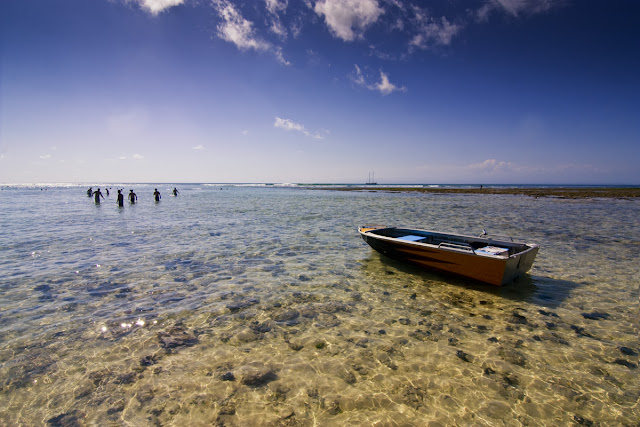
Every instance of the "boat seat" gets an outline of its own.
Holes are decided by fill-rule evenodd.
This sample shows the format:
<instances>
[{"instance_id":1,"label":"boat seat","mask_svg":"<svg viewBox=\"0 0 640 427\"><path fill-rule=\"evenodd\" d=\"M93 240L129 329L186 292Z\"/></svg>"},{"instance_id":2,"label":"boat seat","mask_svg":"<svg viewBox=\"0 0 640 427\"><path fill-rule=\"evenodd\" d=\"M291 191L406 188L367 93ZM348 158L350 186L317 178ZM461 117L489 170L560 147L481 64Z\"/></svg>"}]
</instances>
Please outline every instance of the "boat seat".
<instances>
[{"instance_id":1,"label":"boat seat","mask_svg":"<svg viewBox=\"0 0 640 427\"><path fill-rule=\"evenodd\" d=\"M478 253L483 254L489 255L504 256L508 256L510 251L506 248L491 246L485 246L485 247L478 249L477 250Z\"/></svg>"},{"instance_id":2,"label":"boat seat","mask_svg":"<svg viewBox=\"0 0 640 427\"><path fill-rule=\"evenodd\" d=\"M424 236L412 235L407 235L403 236L397 237L398 240L412 241L416 241L416 242L424 239L425 238Z\"/></svg>"}]
</instances>

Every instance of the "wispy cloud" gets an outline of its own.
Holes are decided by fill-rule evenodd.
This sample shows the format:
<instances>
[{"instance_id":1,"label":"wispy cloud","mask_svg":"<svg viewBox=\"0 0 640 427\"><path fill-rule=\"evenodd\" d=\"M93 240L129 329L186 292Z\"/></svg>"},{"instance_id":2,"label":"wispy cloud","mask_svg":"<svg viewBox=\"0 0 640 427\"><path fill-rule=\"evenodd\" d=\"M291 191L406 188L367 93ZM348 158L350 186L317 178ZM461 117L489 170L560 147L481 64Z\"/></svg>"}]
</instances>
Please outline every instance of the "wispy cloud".
<instances>
[{"instance_id":1,"label":"wispy cloud","mask_svg":"<svg viewBox=\"0 0 640 427\"><path fill-rule=\"evenodd\" d=\"M244 18L235 6L228 0L212 0L215 9L222 21L217 27L217 33L220 38L234 44L241 50L252 50L268 52L272 52L278 60L280 62L285 65L289 65L289 62L285 59L281 48L277 47L257 36L256 31L252 22Z\"/></svg>"},{"instance_id":2,"label":"wispy cloud","mask_svg":"<svg viewBox=\"0 0 640 427\"><path fill-rule=\"evenodd\" d=\"M144 156L139 154L133 154L130 158L134 160L140 160L144 159ZM125 155L123 155L116 158L116 160L118 160L125 161L129 159L129 157ZM111 159L109 160L113 160L115 159Z\"/></svg>"},{"instance_id":3,"label":"wispy cloud","mask_svg":"<svg viewBox=\"0 0 640 427\"><path fill-rule=\"evenodd\" d=\"M514 17L517 17L523 15L531 15L548 11L552 8L566 2L566 0L489 0L485 3L477 10L476 15L480 21L486 21L491 13L496 12L503 12Z\"/></svg>"},{"instance_id":4,"label":"wispy cloud","mask_svg":"<svg viewBox=\"0 0 640 427\"><path fill-rule=\"evenodd\" d=\"M516 169L515 165L510 162L500 161L496 159L488 159L480 163L477 163L468 165L468 169L484 173L490 174L494 174L499 172L512 171Z\"/></svg>"},{"instance_id":5,"label":"wispy cloud","mask_svg":"<svg viewBox=\"0 0 640 427\"><path fill-rule=\"evenodd\" d=\"M390 82L386 74L381 71L380 74L380 82L376 83L373 85L378 91L384 95L387 95L393 92L398 91L404 92L407 89L404 87L399 87Z\"/></svg>"},{"instance_id":6,"label":"wispy cloud","mask_svg":"<svg viewBox=\"0 0 640 427\"><path fill-rule=\"evenodd\" d=\"M50 154L46 154L44 155L40 155L39 158L42 159L48 159L52 158L52 155Z\"/></svg>"},{"instance_id":7,"label":"wispy cloud","mask_svg":"<svg viewBox=\"0 0 640 427\"><path fill-rule=\"evenodd\" d=\"M312 133L305 129L304 125L295 122L289 119L284 119L279 117L275 117L274 126L275 128L279 128L283 129L287 131L296 131L301 133L306 136L311 137L315 139L324 139L324 137L318 133Z\"/></svg>"},{"instance_id":8,"label":"wispy cloud","mask_svg":"<svg viewBox=\"0 0 640 427\"><path fill-rule=\"evenodd\" d=\"M355 72L351 77L354 82L358 85L365 87L367 87L368 86L366 81L361 71L360 67L356 64L354 64L355 68Z\"/></svg>"},{"instance_id":9,"label":"wispy cloud","mask_svg":"<svg viewBox=\"0 0 640 427\"><path fill-rule=\"evenodd\" d=\"M268 53L283 65L291 65L282 44L290 36L297 37L305 26L312 26L320 18L334 37L346 42L364 40L366 31L375 26L377 30L399 33L405 37L402 50L395 47L385 51L385 41L371 47L374 56L387 60L394 60L419 51L434 49L440 46L451 46L468 25L470 20L486 22L492 14L505 14L515 18L544 12L567 3L568 0L482 0L479 7L465 9L455 16L434 16L427 7L414 5L421 2L412 2L400 0L303 0L304 7L290 7L289 0L263 0L256 2L233 0L209 0L219 19L216 28L216 35L221 39L233 44L240 50ZM152 15L157 15L171 8L200 0L119 0L124 2L137 4ZM243 16L242 7L258 14L254 22ZM383 81L378 90L392 92L400 89L385 86ZM389 37L389 44L397 41L398 37Z\"/></svg>"},{"instance_id":10,"label":"wispy cloud","mask_svg":"<svg viewBox=\"0 0 640 427\"><path fill-rule=\"evenodd\" d=\"M196 151L200 151L205 149L206 148L202 145L201 144L197 145L193 147L192 146L192 150Z\"/></svg>"},{"instance_id":11,"label":"wispy cloud","mask_svg":"<svg viewBox=\"0 0 640 427\"><path fill-rule=\"evenodd\" d=\"M213 4L220 17L223 21L217 28L219 37L234 44L241 50L253 49L258 50L269 50L270 44L256 37L254 27L252 22L244 18L231 2L227 0L213 0Z\"/></svg>"},{"instance_id":12,"label":"wispy cloud","mask_svg":"<svg viewBox=\"0 0 640 427\"><path fill-rule=\"evenodd\" d=\"M265 0L267 10L271 13L276 14L285 11L288 5L288 0Z\"/></svg>"},{"instance_id":13,"label":"wispy cloud","mask_svg":"<svg viewBox=\"0 0 640 427\"><path fill-rule=\"evenodd\" d=\"M140 7L152 14L157 15L165 10L178 5L184 4L184 0L132 0L140 5Z\"/></svg>"},{"instance_id":14,"label":"wispy cloud","mask_svg":"<svg viewBox=\"0 0 640 427\"><path fill-rule=\"evenodd\" d=\"M501 179L507 177L513 182L524 179L529 180L546 180L550 177L555 177L555 179L568 178L575 176L584 176L590 174L597 176L611 172L612 171L590 164L563 163L557 164L531 165L525 165L494 159L488 159L482 162L468 165L461 168L460 173L463 175L470 172L473 177L486 176ZM451 168L457 168L453 165Z\"/></svg>"},{"instance_id":15,"label":"wispy cloud","mask_svg":"<svg viewBox=\"0 0 640 427\"><path fill-rule=\"evenodd\" d=\"M390 81L386 73L380 71L380 81L371 83L368 83L359 66L356 63L355 68L355 73L351 75L351 79L358 85L367 88L367 89L380 92L383 95L388 95L392 93L397 91L404 92L407 90L405 86L398 86L390 82Z\"/></svg>"},{"instance_id":16,"label":"wispy cloud","mask_svg":"<svg viewBox=\"0 0 640 427\"><path fill-rule=\"evenodd\" d=\"M318 15L323 16L328 27L333 35L345 41L352 41L357 38L361 38L365 30L371 25L377 21L384 11L380 6L377 0L318 0L315 5L314 10Z\"/></svg>"},{"instance_id":17,"label":"wispy cloud","mask_svg":"<svg viewBox=\"0 0 640 427\"><path fill-rule=\"evenodd\" d=\"M449 22L446 17L441 17L437 19L430 17L421 17L418 21L417 34L415 34L409 43L410 47L416 47L422 49L428 49L436 45L440 45L447 46L451 44L453 37L457 35L462 29L462 25Z\"/></svg>"},{"instance_id":18,"label":"wispy cloud","mask_svg":"<svg viewBox=\"0 0 640 427\"><path fill-rule=\"evenodd\" d=\"M268 18L268 22L269 28L273 33L285 39L288 33L288 32L282 23L280 19L280 13L284 13L286 11L288 4L288 0L265 0Z\"/></svg>"}]
</instances>

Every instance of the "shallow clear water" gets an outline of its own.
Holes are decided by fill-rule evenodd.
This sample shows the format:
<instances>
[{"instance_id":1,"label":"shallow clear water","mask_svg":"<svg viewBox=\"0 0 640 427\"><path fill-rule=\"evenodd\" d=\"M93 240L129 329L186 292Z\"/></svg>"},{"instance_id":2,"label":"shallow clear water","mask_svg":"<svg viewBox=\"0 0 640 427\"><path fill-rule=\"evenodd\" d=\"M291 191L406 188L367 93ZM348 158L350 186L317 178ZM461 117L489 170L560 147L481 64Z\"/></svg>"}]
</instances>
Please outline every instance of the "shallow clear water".
<instances>
[{"instance_id":1,"label":"shallow clear water","mask_svg":"<svg viewBox=\"0 0 640 427\"><path fill-rule=\"evenodd\" d=\"M140 203L117 208L114 193L98 206L84 194L86 188L2 188L0 195L0 409L0 425L396 425L552 425L563 424L638 425L640 386L638 377L640 204L637 200L568 200L514 196L442 195L183 185L179 197L170 197L169 186L134 185ZM541 250L529 275L506 287L494 288L417 270L379 256L358 237L357 226L367 223L398 225L474 234L484 229L541 244ZM151 194L156 186L164 194L161 203L153 203Z\"/></svg>"}]
</instances>

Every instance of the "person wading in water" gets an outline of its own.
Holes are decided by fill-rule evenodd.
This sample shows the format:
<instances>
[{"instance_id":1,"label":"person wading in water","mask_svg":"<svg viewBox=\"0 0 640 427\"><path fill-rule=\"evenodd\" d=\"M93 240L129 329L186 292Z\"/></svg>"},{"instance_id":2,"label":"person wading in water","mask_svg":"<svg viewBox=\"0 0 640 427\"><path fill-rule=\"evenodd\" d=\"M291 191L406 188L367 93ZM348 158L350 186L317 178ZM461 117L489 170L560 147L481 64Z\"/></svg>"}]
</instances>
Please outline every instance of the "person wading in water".
<instances>
[{"instance_id":1,"label":"person wading in water","mask_svg":"<svg viewBox=\"0 0 640 427\"><path fill-rule=\"evenodd\" d=\"M101 196L104 200L104 197L101 192L99 188L93 193L93 194L95 198L95 203L98 204L100 203L100 198Z\"/></svg>"}]
</instances>

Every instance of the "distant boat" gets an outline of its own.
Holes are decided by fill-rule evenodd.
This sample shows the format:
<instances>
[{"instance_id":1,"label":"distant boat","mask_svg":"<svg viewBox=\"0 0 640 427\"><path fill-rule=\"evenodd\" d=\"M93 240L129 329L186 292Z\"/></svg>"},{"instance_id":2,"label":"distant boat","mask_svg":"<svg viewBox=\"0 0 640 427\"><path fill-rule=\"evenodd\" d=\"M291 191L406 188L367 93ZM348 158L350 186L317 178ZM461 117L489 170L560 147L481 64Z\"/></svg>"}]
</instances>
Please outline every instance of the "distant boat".
<instances>
[{"instance_id":1,"label":"distant boat","mask_svg":"<svg viewBox=\"0 0 640 427\"><path fill-rule=\"evenodd\" d=\"M376 182L375 181L375 172L370 172L367 180L366 185L375 185L378 183Z\"/></svg>"},{"instance_id":2,"label":"distant boat","mask_svg":"<svg viewBox=\"0 0 640 427\"><path fill-rule=\"evenodd\" d=\"M366 225L359 228L360 235L373 249L393 259L414 264L424 268L448 273L499 286L510 282L530 269L539 249L539 245L526 243L488 237L484 233L478 237L416 229L401 228L372 225Z\"/></svg>"}]
</instances>

